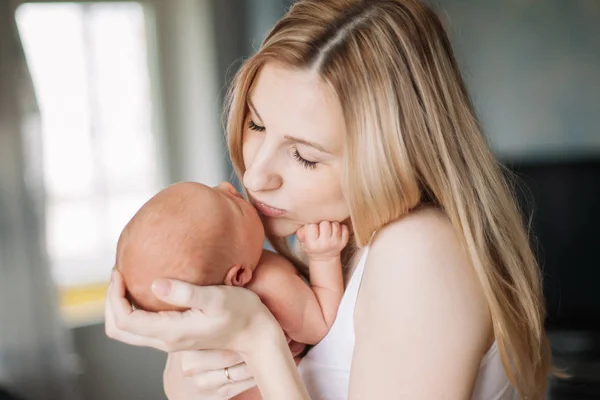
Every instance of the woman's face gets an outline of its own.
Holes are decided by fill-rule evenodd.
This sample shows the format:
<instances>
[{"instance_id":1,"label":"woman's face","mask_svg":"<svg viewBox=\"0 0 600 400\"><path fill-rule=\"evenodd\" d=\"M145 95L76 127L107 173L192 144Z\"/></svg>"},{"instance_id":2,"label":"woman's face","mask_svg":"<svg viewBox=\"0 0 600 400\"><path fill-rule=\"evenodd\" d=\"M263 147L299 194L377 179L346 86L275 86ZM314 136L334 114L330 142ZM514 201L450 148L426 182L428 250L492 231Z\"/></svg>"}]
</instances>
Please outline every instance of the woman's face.
<instances>
[{"instance_id":1,"label":"woman's face","mask_svg":"<svg viewBox=\"0 0 600 400\"><path fill-rule=\"evenodd\" d=\"M290 68L276 63L267 63L260 71L248 96L247 113L243 135L243 155L246 171L243 177L243 182L253 203L261 215L267 231L279 237L288 236L305 224L326 221L343 221L349 218L348 206L342 194L341 183L342 156L345 127L341 106L335 94L314 72Z\"/></svg>"}]
</instances>

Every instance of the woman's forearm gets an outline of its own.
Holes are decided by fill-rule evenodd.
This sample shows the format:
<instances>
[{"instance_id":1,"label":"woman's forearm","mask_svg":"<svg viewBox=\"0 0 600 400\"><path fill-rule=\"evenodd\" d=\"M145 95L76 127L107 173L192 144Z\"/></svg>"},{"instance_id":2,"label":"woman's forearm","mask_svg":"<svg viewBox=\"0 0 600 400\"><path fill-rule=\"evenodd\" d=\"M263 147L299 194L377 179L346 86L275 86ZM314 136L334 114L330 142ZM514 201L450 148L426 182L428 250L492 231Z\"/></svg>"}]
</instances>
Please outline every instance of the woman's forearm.
<instances>
[{"instance_id":1,"label":"woman's forearm","mask_svg":"<svg viewBox=\"0 0 600 400\"><path fill-rule=\"evenodd\" d=\"M309 396L305 386L299 376L295 362L290 352L287 341L279 326L263 329L254 339L254 346L244 357L246 362L253 374L264 400L278 400L282 399L299 400L310 400Z\"/></svg>"}]
</instances>

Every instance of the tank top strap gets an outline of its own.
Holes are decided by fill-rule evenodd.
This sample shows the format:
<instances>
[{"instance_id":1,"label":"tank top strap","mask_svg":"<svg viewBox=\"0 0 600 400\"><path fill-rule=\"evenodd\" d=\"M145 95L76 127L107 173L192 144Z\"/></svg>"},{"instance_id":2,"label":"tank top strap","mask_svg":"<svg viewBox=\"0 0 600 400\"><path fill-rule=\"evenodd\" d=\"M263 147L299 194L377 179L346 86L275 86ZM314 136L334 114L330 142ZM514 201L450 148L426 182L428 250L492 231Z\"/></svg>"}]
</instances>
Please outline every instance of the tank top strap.
<instances>
[{"instance_id":1,"label":"tank top strap","mask_svg":"<svg viewBox=\"0 0 600 400\"><path fill-rule=\"evenodd\" d=\"M369 246L366 246L362 255L361 256L359 261L353 272L346 288L344 296L351 300L353 309L356 301L359 289L361 284L365 266L369 251Z\"/></svg>"}]
</instances>

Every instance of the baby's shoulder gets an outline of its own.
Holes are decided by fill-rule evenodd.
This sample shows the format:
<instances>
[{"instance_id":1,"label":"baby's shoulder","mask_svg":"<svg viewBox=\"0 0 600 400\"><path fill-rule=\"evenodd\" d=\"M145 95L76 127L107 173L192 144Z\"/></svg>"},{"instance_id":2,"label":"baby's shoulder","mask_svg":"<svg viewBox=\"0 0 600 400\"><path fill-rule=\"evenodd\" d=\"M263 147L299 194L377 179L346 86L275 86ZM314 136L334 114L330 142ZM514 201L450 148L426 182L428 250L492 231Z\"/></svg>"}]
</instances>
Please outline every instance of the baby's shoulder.
<instances>
[{"instance_id":1,"label":"baby's shoulder","mask_svg":"<svg viewBox=\"0 0 600 400\"><path fill-rule=\"evenodd\" d=\"M273 276L280 276L284 274L299 275L299 274L294 265L283 256L277 253L267 250L263 250L261 258L254 272L253 280L261 280L270 278Z\"/></svg>"},{"instance_id":2,"label":"baby's shoulder","mask_svg":"<svg viewBox=\"0 0 600 400\"><path fill-rule=\"evenodd\" d=\"M271 298L273 294L285 290L302 282L301 276L291 262L281 255L264 249L260 262L255 269L251 280L246 287L258 294L264 302L265 297Z\"/></svg>"},{"instance_id":3,"label":"baby's shoulder","mask_svg":"<svg viewBox=\"0 0 600 400\"><path fill-rule=\"evenodd\" d=\"M283 268L287 270L292 270L296 273L296 269L290 261L280 254L269 250L264 249L257 268L265 269L276 268Z\"/></svg>"}]
</instances>

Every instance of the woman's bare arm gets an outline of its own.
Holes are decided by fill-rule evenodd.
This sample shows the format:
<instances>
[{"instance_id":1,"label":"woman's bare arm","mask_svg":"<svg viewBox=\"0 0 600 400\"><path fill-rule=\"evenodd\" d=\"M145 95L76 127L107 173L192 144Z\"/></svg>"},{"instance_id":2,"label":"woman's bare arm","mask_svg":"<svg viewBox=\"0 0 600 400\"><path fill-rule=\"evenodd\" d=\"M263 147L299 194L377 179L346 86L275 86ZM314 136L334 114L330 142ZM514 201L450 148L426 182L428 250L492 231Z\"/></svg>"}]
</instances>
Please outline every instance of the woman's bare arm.
<instances>
[{"instance_id":1,"label":"woman's bare arm","mask_svg":"<svg viewBox=\"0 0 600 400\"><path fill-rule=\"evenodd\" d=\"M260 390L263 400L278 400L282 399L297 400L309 400L310 398L302 381L298 373L296 363L292 357L288 347L287 341L278 325L271 330L263 329L262 338L257 341L255 345L248 353L244 355L245 360L252 372Z\"/></svg>"},{"instance_id":2,"label":"woman's bare arm","mask_svg":"<svg viewBox=\"0 0 600 400\"><path fill-rule=\"evenodd\" d=\"M492 341L491 321L485 299L475 272L450 223L442 213L434 210L422 210L394 223L379 232L370 250L355 313L356 342L351 372L350 399L400 398L421 399L463 399L470 398L481 360Z\"/></svg>"}]
</instances>

